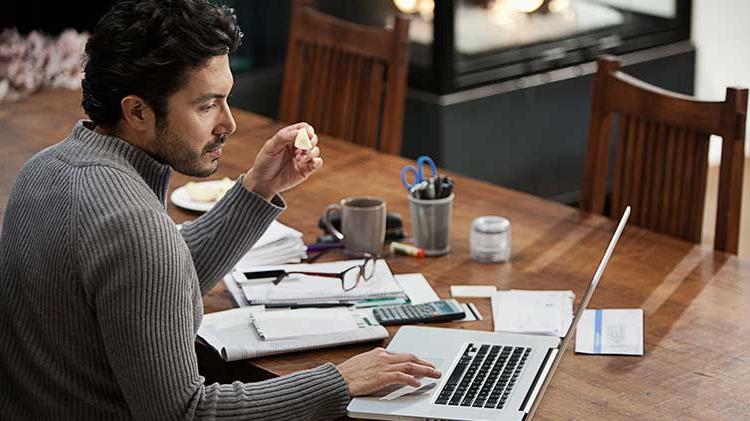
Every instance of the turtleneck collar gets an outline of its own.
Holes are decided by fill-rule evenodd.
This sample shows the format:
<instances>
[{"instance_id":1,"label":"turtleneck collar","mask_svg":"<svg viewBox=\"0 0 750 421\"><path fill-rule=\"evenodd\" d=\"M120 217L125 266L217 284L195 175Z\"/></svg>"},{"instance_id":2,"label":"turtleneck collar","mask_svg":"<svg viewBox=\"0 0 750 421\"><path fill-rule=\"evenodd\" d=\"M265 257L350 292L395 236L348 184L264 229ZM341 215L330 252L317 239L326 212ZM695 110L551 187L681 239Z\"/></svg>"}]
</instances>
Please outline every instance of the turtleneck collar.
<instances>
[{"instance_id":1,"label":"turtleneck collar","mask_svg":"<svg viewBox=\"0 0 750 421\"><path fill-rule=\"evenodd\" d=\"M75 149L70 151L84 161L92 160L91 164L111 162L113 164L124 164L133 168L153 191L162 203L166 204L166 195L173 171L171 167L158 161L144 151L122 139L115 136L99 133L88 127L93 127L93 122L86 120L79 120L74 128L72 133L68 140Z\"/></svg>"}]
</instances>

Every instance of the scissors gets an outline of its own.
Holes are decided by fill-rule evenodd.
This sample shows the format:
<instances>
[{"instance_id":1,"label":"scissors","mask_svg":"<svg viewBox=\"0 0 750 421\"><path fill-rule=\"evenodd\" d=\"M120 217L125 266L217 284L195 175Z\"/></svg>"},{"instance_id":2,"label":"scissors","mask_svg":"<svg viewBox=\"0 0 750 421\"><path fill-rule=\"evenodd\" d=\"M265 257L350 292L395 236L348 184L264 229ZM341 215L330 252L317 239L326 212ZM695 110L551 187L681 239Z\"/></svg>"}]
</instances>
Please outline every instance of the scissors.
<instances>
[{"instance_id":1,"label":"scissors","mask_svg":"<svg viewBox=\"0 0 750 421\"><path fill-rule=\"evenodd\" d=\"M407 191L411 191L412 187L429 178L437 176L437 169L433 160L427 156L419 156L416 161L416 166L412 165L407 165L402 168L400 174L401 181ZM429 166L430 174L425 178L424 165ZM408 180L410 173L414 180L411 182Z\"/></svg>"}]
</instances>

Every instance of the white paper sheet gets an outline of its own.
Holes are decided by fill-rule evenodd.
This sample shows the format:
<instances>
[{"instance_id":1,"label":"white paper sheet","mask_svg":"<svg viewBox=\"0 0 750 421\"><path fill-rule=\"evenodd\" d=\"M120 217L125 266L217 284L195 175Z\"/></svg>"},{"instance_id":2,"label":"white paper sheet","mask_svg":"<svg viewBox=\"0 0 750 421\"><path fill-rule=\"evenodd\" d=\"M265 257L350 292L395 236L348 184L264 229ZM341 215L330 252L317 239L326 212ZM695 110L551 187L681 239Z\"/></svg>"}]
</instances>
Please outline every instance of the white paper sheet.
<instances>
[{"instance_id":1,"label":"white paper sheet","mask_svg":"<svg viewBox=\"0 0 750 421\"><path fill-rule=\"evenodd\" d=\"M419 304L441 300L440 299L425 277L419 273L415 273L413 274L403 274L395 275L396 280L401 286L408 297L411 304Z\"/></svg>"},{"instance_id":2,"label":"white paper sheet","mask_svg":"<svg viewBox=\"0 0 750 421\"><path fill-rule=\"evenodd\" d=\"M492 298L494 330L521 333L531 333L557 336L564 337L572 321L573 313L572 309L575 296L572 291L537 291L511 290L511 291L498 291Z\"/></svg>"},{"instance_id":3,"label":"white paper sheet","mask_svg":"<svg viewBox=\"0 0 750 421\"><path fill-rule=\"evenodd\" d=\"M285 339L315 335L322 335L358 329L359 325L348 309L341 309L333 308L327 309L310 308L306 309L289 310L254 313L251 317L257 331L264 340L274 340Z\"/></svg>"},{"instance_id":4,"label":"white paper sheet","mask_svg":"<svg viewBox=\"0 0 750 421\"><path fill-rule=\"evenodd\" d=\"M576 330L576 353L599 354L636 355L643 355L643 309L586 309L582 315Z\"/></svg>"},{"instance_id":5,"label":"white paper sheet","mask_svg":"<svg viewBox=\"0 0 750 421\"><path fill-rule=\"evenodd\" d=\"M452 297L491 297L496 294L497 290L495 286L491 285L452 285L450 289Z\"/></svg>"}]
</instances>

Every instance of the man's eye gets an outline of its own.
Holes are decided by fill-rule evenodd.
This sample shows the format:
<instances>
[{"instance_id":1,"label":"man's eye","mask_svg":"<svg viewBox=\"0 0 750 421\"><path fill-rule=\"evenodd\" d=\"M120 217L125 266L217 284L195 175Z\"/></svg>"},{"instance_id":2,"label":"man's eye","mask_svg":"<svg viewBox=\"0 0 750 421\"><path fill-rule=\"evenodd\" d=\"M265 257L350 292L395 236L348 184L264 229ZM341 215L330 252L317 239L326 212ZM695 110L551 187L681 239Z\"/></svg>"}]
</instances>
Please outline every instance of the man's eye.
<instances>
[{"instance_id":1,"label":"man's eye","mask_svg":"<svg viewBox=\"0 0 750 421\"><path fill-rule=\"evenodd\" d=\"M216 104L210 104L201 108L202 111L207 112L215 108L216 108Z\"/></svg>"}]
</instances>

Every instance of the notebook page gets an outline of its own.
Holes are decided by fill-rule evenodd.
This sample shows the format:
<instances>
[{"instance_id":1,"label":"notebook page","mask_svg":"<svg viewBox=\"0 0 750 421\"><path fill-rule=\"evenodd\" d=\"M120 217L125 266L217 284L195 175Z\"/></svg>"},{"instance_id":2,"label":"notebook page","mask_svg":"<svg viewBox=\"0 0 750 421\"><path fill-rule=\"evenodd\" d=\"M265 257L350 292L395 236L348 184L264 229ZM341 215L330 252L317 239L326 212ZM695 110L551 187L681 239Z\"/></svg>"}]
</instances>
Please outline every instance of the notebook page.
<instances>
[{"instance_id":1,"label":"notebook page","mask_svg":"<svg viewBox=\"0 0 750 421\"><path fill-rule=\"evenodd\" d=\"M274 220L272 222L264 233L256 242L253 246L253 248L261 248L280 240L287 238L293 238L302 239L302 233L286 225Z\"/></svg>"},{"instance_id":2,"label":"notebook page","mask_svg":"<svg viewBox=\"0 0 750 421\"><path fill-rule=\"evenodd\" d=\"M370 325L356 329L342 332L319 335L311 335L299 338L284 339L271 341L264 341L256 331L250 319L250 315L262 310L264 306L249 306L205 315L198 333L202 338L218 351L225 361L234 361L272 355L368 341L381 340L388 337L388 332L382 325ZM367 317L368 310L355 310L363 317ZM373 319L370 310L368 318Z\"/></svg>"},{"instance_id":3,"label":"notebook page","mask_svg":"<svg viewBox=\"0 0 750 421\"><path fill-rule=\"evenodd\" d=\"M266 341L295 338L314 335L322 335L358 329L359 326L352 313L347 309L312 309L285 310L252 314L251 318L254 325L261 338Z\"/></svg>"},{"instance_id":4,"label":"notebook page","mask_svg":"<svg viewBox=\"0 0 750 421\"><path fill-rule=\"evenodd\" d=\"M245 280L243 275L235 276L240 282L243 291L248 301L255 304L288 303L297 303L346 300L353 301L370 298L403 296L403 289L396 281L385 260L377 260L373 277L368 282L361 282L352 291L343 291L340 279L302 275L290 275L277 285L273 285L272 279L263 279ZM361 259L344 261L321 263L268 266L254 267L254 271L274 270L281 269L288 271L308 271L337 273L347 269L354 265L361 264Z\"/></svg>"}]
</instances>

